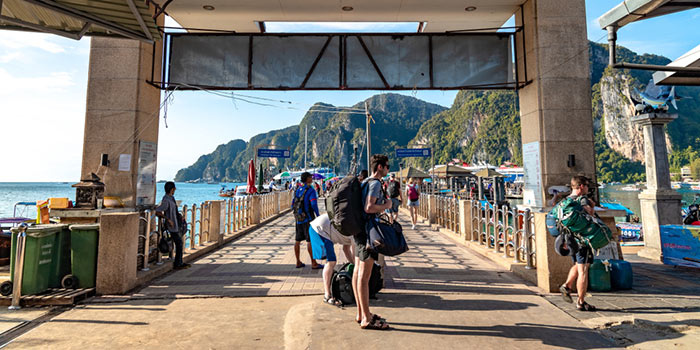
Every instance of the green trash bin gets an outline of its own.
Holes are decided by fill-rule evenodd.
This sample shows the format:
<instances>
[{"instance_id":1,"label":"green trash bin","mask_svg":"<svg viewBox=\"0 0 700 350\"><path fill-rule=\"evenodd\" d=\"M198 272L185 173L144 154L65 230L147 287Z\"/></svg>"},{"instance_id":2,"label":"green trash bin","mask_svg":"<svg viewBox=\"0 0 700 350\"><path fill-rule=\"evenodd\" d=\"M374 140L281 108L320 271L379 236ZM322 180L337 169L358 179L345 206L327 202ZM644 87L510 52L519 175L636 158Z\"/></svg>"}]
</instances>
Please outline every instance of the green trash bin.
<instances>
[{"instance_id":1,"label":"green trash bin","mask_svg":"<svg viewBox=\"0 0 700 350\"><path fill-rule=\"evenodd\" d=\"M56 239L54 253L54 265L49 280L49 288L60 288L62 279L65 276L71 273L71 239L70 237L71 233L68 224L52 224L50 225L34 225L33 227L38 229L52 227L56 227L60 229L55 236Z\"/></svg>"},{"instance_id":2,"label":"green trash bin","mask_svg":"<svg viewBox=\"0 0 700 350\"><path fill-rule=\"evenodd\" d=\"M40 293L48 289L52 275L56 268L54 263L56 244L56 236L62 229L62 225L40 225L27 227L26 236L25 252L21 292L22 295L28 295ZM0 288L2 295L11 295L13 287L15 262L18 228L12 228L12 240L10 272L10 276L11 280L4 282Z\"/></svg>"},{"instance_id":3,"label":"green trash bin","mask_svg":"<svg viewBox=\"0 0 700 350\"><path fill-rule=\"evenodd\" d=\"M71 254L71 264L72 274L65 276L62 282L63 287L68 288L92 288L96 286L96 272L97 254L99 231L99 224L75 224L70 226Z\"/></svg>"}]
</instances>

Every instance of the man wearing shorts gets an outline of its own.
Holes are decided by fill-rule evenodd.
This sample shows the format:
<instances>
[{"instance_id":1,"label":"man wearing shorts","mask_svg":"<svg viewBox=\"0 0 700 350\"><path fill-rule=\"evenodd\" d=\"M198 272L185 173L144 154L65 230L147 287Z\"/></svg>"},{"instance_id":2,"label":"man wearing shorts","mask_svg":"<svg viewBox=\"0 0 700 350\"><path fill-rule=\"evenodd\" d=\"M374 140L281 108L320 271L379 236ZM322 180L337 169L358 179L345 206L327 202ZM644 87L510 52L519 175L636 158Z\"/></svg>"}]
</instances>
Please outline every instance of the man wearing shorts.
<instances>
[{"instance_id":1,"label":"man wearing shorts","mask_svg":"<svg viewBox=\"0 0 700 350\"><path fill-rule=\"evenodd\" d=\"M302 201L300 210L304 211L306 218L296 222L296 230L294 250L296 259L296 268L302 268L306 265L300 261L300 244L303 240L307 242L307 248L310 258L311 256L312 269L319 269L323 267L314 260L310 243L309 231L310 223L313 219L320 215L317 204L317 194L315 189L311 186L312 180L312 175L308 172L304 172L301 176L302 185L297 188L292 203L292 209L296 201Z\"/></svg>"},{"instance_id":2,"label":"man wearing shorts","mask_svg":"<svg viewBox=\"0 0 700 350\"><path fill-rule=\"evenodd\" d=\"M397 220L399 211L399 207L403 201L401 187L400 183L396 179L394 174L392 174L388 183L387 187L387 191L391 200L392 204L391 208L386 210L392 223Z\"/></svg>"},{"instance_id":3,"label":"man wearing shorts","mask_svg":"<svg viewBox=\"0 0 700 350\"><path fill-rule=\"evenodd\" d=\"M355 265L352 282L356 303L358 307L356 316L356 320L362 329L386 330L390 328L386 321L379 316L371 313L369 309L369 281L371 274L374 261L379 259L376 252L369 250L367 245L368 237L367 232L363 232L354 236L355 250ZM368 219L373 220L376 215L392 207L392 203L383 193L381 179L386 176L389 170L388 157L384 155L376 154L371 157L370 163L373 174L363 182L362 187L364 210Z\"/></svg>"},{"instance_id":4,"label":"man wearing shorts","mask_svg":"<svg viewBox=\"0 0 700 350\"><path fill-rule=\"evenodd\" d=\"M577 253L571 257L575 265L571 267L566 282L560 286L560 291L564 300L572 304L573 300L570 294L575 281L578 295L576 305L578 310L585 311L595 311L595 307L585 302L584 298L586 294L588 285L588 273L590 265L593 261L594 257L591 248L587 246L581 245ZM593 202L589 200L586 196L589 190L590 183L589 179L584 176L574 176L571 180L572 193L570 196L575 198L581 205L586 213L594 217Z\"/></svg>"},{"instance_id":5,"label":"man wearing shorts","mask_svg":"<svg viewBox=\"0 0 700 350\"><path fill-rule=\"evenodd\" d=\"M331 291L331 279L337 260L334 248L334 244L338 244L342 245L343 252L348 262L354 261L351 246L353 241L351 236L345 236L338 232L331 224L328 214L326 213L311 221L310 226L309 233L313 255L313 259L326 259L327 261L323 269L323 276L324 302L333 305L338 306L342 305L340 301L333 298Z\"/></svg>"}]
</instances>

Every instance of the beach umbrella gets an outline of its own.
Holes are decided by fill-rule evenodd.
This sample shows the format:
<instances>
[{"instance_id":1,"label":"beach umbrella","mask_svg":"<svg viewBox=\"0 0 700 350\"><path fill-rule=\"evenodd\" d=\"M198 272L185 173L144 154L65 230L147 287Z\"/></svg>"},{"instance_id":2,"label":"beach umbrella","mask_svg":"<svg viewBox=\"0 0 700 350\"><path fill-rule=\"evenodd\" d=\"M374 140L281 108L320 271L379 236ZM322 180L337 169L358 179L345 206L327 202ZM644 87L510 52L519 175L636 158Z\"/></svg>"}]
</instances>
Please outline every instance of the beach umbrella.
<instances>
[{"instance_id":1,"label":"beach umbrella","mask_svg":"<svg viewBox=\"0 0 700 350\"><path fill-rule=\"evenodd\" d=\"M247 186L247 191L245 191L249 194L254 194L258 191L255 187L256 170L255 167L254 160L250 160L248 169Z\"/></svg>"},{"instance_id":2,"label":"beach umbrella","mask_svg":"<svg viewBox=\"0 0 700 350\"><path fill-rule=\"evenodd\" d=\"M320 180L324 179L324 176L320 174L316 173L315 172L312 176L312 179L315 180Z\"/></svg>"},{"instance_id":3,"label":"beach umbrella","mask_svg":"<svg viewBox=\"0 0 700 350\"><path fill-rule=\"evenodd\" d=\"M258 192L262 192L264 188L263 185L263 175L264 177L263 165L261 161L260 167L258 179Z\"/></svg>"}]
</instances>

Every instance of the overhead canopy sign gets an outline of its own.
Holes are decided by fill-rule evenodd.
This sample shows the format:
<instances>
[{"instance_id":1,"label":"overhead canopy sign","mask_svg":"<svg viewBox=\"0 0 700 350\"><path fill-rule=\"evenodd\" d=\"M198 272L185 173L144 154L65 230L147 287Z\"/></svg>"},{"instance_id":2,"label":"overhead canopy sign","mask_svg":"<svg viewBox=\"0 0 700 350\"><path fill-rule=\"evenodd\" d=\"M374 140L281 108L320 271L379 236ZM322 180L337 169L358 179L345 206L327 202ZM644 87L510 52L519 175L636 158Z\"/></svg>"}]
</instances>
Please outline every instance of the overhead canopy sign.
<instances>
[{"instance_id":1,"label":"overhead canopy sign","mask_svg":"<svg viewBox=\"0 0 700 350\"><path fill-rule=\"evenodd\" d=\"M431 149L429 148L413 148L409 149L396 149L395 153L397 158L418 157L431 157Z\"/></svg>"},{"instance_id":2,"label":"overhead canopy sign","mask_svg":"<svg viewBox=\"0 0 700 350\"><path fill-rule=\"evenodd\" d=\"M515 88L511 51L512 33L428 34L424 33L398 34L198 34L172 33L166 37L167 50L164 88L193 89L199 88L216 89L310 90L386 90Z\"/></svg>"},{"instance_id":3,"label":"overhead canopy sign","mask_svg":"<svg viewBox=\"0 0 700 350\"><path fill-rule=\"evenodd\" d=\"M266 149L260 148L257 152L257 157L262 158L290 158L290 152L289 150L281 149Z\"/></svg>"}]
</instances>

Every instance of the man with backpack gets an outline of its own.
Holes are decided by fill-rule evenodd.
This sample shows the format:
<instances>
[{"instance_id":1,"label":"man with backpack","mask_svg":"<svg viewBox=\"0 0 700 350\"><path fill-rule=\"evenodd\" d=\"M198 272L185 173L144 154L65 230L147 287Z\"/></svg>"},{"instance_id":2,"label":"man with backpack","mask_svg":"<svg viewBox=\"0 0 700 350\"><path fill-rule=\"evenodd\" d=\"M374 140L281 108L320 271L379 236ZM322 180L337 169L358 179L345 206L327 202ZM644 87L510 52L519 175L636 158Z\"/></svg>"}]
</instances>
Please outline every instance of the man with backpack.
<instances>
[{"instance_id":1,"label":"man with backpack","mask_svg":"<svg viewBox=\"0 0 700 350\"><path fill-rule=\"evenodd\" d=\"M576 303L577 309L581 311L595 311L595 307L585 302L584 298L586 294L588 285L588 275L590 264L594 261L594 256L591 247L581 244L576 253L572 255L572 259L575 265L571 267L566 282L560 286L560 291L564 300L569 303L573 303L573 299L570 295L575 281L578 295ZM574 176L571 180L571 184L572 192L568 199L578 202L587 215L594 216L594 203L585 196L589 192L590 180L584 176Z\"/></svg>"},{"instance_id":2,"label":"man with backpack","mask_svg":"<svg viewBox=\"0 0 700 350\"><path fill-rule=\"evenodd\" d=\"M183 262L183 249L182 232L185 232L186 228L186 223L178 213L177 204L174 195L176 189L175 182L167 181L164 186L165 194L162 199L160 204L155 210L156 216L165 219L164 224L165 229L169 232L171 238L175 246L175 256L173 260L173 266L176 270L189 268L191 265Z\"/></svg>"},{"instance_id":3,"label":"man with backpack","mask_svg":"<svg viewBox=\"0 0 700 350\"><path fill-rule=\"evenodd\" d=\"M306 265L300 261L300 247L301 241L307 241L307 248L312 264L312 269L319 269L324 267L317 263L313 256L309 233L310 222L319 215L316 190L311 185L313 180L312 175L308 172L301 173L301 181L302 185L297 188L292 203L292 210L294 214L296 222L296 232L294 249L296 260L296 268L302 268Z\"/></svg>"},{"instance_id":4,"label":"man with backpack","mask_svg":"<svg viewBox=\"0 0 700 350\"><path fill-rule=\"evenodd\" d=\"M377 315L373 315L369 309L369 282L374 261L378 259L378 253L368 249L368 233L364 231L354 236L355 248L355 266L353 273L352 285L355 292L355 300L358 307L356 319L362 329L386 330L390 328L386 321ZM364 211L368 220L373 220L375 216L390 208L392 204L383 191L381 180L389 172L388 156L376 154L371 157L370 163L373 174L362 183L362 202L364 206Z\"/></svg>"},{"instance_id":5,"label":"man with backpack","mask_svg":"<svg viewBox=\"0 0 700 350\"><path fill-rule=\"evenodd\" d=\"M392 223L397 220L399 211L399 207L403 200L400 188L402 188L400 184L396 179L394 174L392 174L388 183L387 190L392 203L392 207L386 211L389 216L390 222Z\"/></svg>"}]
</instances>

